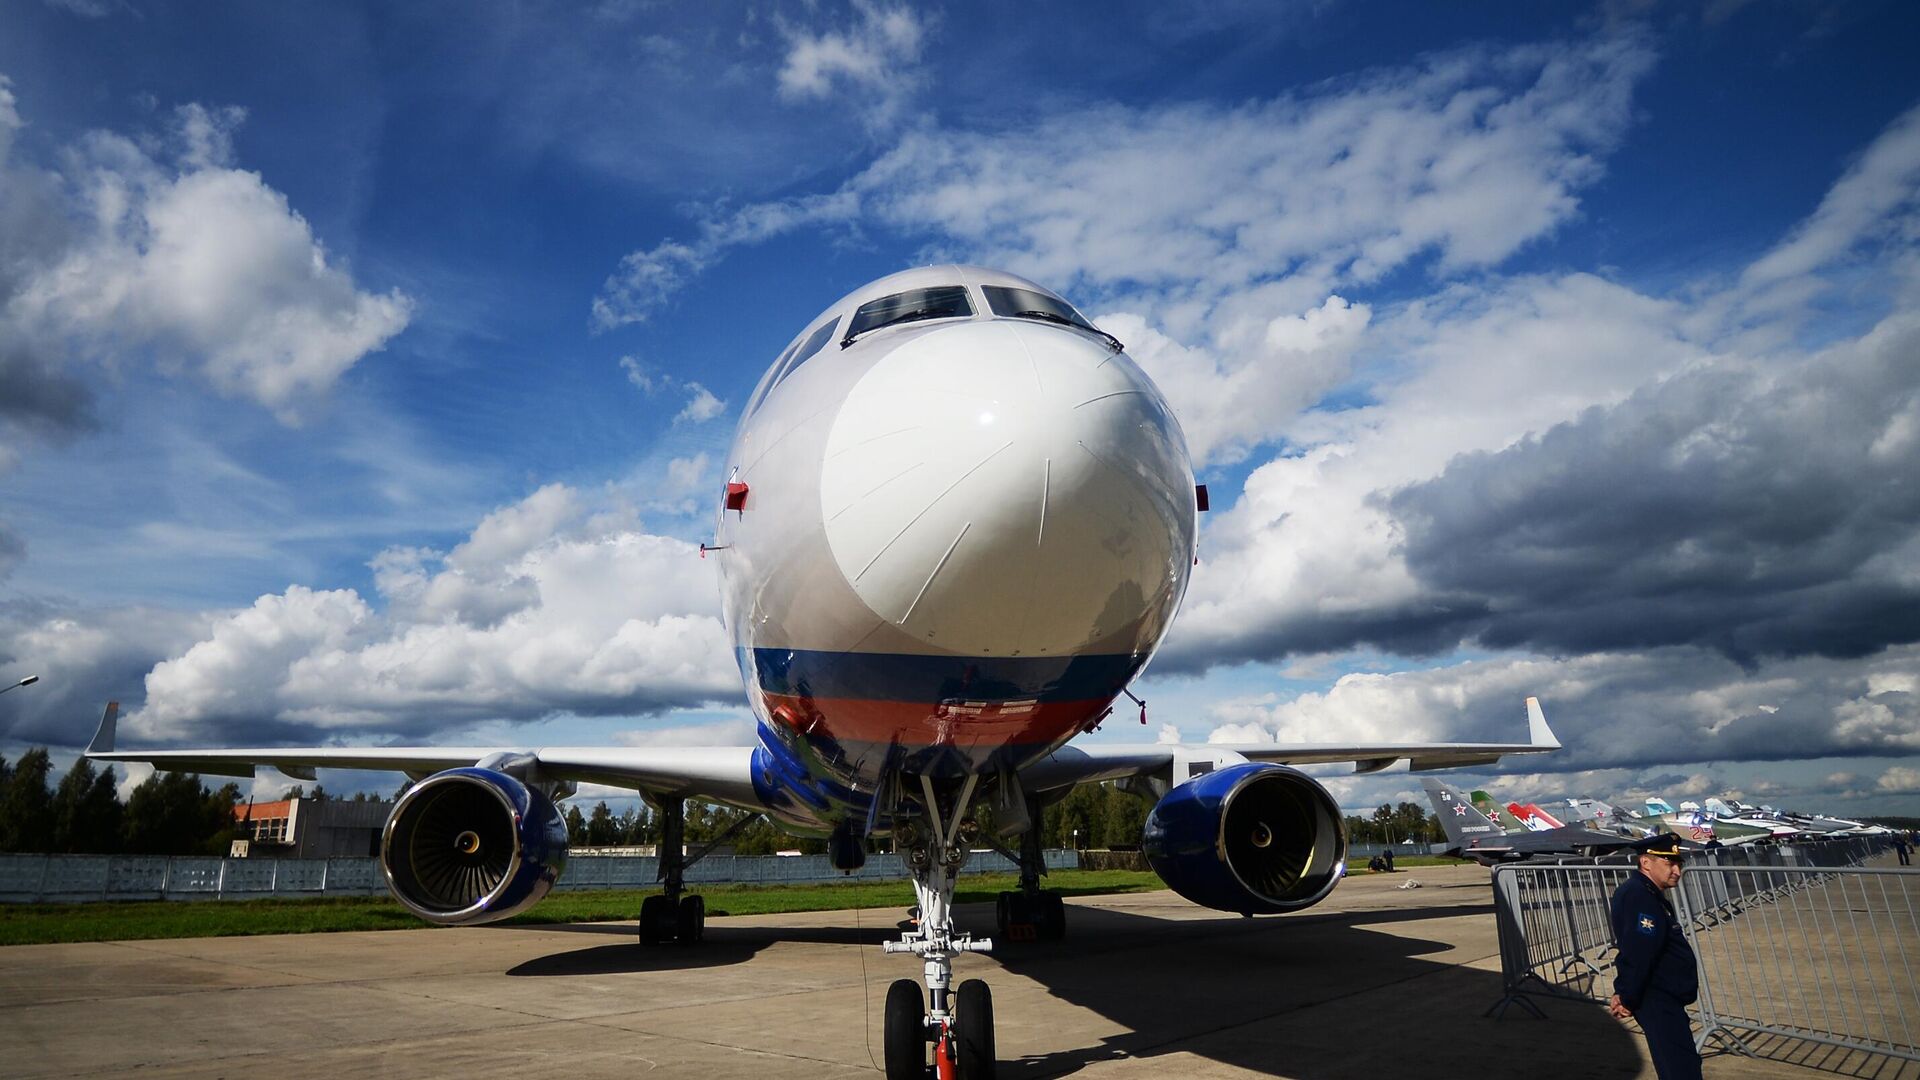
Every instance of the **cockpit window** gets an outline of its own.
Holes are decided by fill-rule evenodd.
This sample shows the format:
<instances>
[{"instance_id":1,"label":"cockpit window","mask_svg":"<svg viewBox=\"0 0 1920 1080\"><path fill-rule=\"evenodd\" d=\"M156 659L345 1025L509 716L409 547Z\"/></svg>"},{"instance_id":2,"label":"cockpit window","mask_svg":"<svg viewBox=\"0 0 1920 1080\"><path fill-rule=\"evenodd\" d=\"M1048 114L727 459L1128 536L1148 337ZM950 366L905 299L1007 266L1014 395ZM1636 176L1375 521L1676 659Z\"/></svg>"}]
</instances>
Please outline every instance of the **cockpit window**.
<instances>
[{"instance_id":1,"label":"cockpit window","mask_svg":"<svg viewBox=\"0 0 1920 1080\"><path fill-rule=\"evenodd\" d=\"M974 312L964 286L941 286L908 291L868 302L855 312L841 345L845 347L863 333L889 325L937 318L970 317Z\"/></svg>"},{"instance_id":2,"label":"cockpit window","mask_svg":"<svg viewBox=\"0 0 1920 1080\"><path fill-rule=\"evenodd\" d=\"M763 401L784 379L831 341L839 321L834 318L818 328L813 333L790 349L776 362L755 392L746 410L747 414L755 413Z\"/></svg>"},{"instance_id":3,"label":"cockpit window","mask_svg":"<svg viewBox=\"0 0 1920 1080\"><path fill-rule=\"evenodd\" d=\"M1093 332L1094 327L1070 305L1063 301L1037 291L1015 287L985 286L983 291L993 314L1004 317L1021 317L1036 318L1048 321L1062 321Z\"/></svg>"},{"instance_id":4,"label":"cockpit window","mask_svg":"<svg viewBox=\"0 0 1920 1080\"><path fill-rule=\"evenodd\" d=\"M1076 327L1104 338L1116 352L1124 351L1124 345L1112 335L1095 327L1066 302L1038 291L1016 287L982 286L992 314L1003 317L1032 319Z\"/></svg>"},{"instance_id":5,"label":"cockpit window","mask_svg":"<svg viewBox=\"0 0 1920 1080\"><path fill-rule=\"evenodd\" d=\"M832 338L837 325L837 319L818 328L794 353L785 366L780 376L776 378L776 383L820 351Z\"/></svg>"}]
</instances>

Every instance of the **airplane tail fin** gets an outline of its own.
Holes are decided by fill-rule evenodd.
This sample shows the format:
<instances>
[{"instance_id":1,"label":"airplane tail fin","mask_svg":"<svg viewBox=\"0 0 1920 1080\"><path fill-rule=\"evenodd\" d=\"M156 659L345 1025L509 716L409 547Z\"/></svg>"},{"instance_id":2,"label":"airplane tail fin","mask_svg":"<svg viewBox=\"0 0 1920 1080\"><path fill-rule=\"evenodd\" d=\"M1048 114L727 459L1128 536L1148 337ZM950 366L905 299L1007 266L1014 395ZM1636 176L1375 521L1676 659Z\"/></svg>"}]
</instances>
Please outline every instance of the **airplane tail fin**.
<instances>
[{"instance_id":1,"label":"airplane tail fin","mask_svg":"<svg viewBox=\"0 0 1920 1080\"><path fill-rule=\"evenodd\" d=\"M1543 831L1549 827L1544 821L1532 815L1528 807L1524 807L1516 802L1507 804L1504 812L1520 824L1525 831ZM1507 819L1501 818L1503 823Z\"/></svg>"},{"instance_id":2,"label":"airplane tail fin","mask_svg":"<svg viewBox=\"0 0 1920 1080\"><path fill-rule=\"evenodd\" d=\"M1530 821L1538 822L1542 829L1551 829L1565 827L1563 822L1535 804L1529 803L1522 807Z\"/></svg>"},{"instance_id":3,"label":"airplane tail fin","mask_svg":"<svg viewBox=\"0 0 1920 1080\"><path fill-rule=\"evenodd\" d=\"M1489 794L1481 790L1475 790L1472 794L1472 805L1481 813L1493 821L1506 833L1522 833L1532 831L1529 827L1491 799Z\"/></svg>"},{"instance_id":4,"label":"airplane tail fin","mask_svg":"<svg viewBox=\"0 0 1920 1080\"><path fill-rule=\"evenodd\" d=\"M1425 778L1423 784L1447 838L1450 849L1458 851L1470 848L1475 841L1502 836L1501 827L1470 803L1466 797L1436 779Z\"/></svg>"}]
</instances>

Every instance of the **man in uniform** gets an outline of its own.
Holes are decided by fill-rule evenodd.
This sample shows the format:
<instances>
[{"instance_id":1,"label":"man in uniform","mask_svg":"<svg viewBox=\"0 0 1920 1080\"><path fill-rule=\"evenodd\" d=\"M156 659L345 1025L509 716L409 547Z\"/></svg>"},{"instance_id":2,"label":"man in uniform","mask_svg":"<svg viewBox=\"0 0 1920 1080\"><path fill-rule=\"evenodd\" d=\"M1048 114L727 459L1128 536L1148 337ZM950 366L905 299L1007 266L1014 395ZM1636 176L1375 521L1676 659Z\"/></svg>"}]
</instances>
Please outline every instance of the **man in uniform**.
<instances>
[{"instance_id":1,"label":"man in uniform","mask_svg":"<svg viewBox=\"0 0 1920 1080\"><path fill-rule=\"evenodd\" d=\"M1609 1002L1609 1013L1618 1019L1636 1018L1647 1038L1650 1055L1660 1080L1700 1080L1702 1073L1685 1006L1697 999L1698 975L1695 956L1664 895L1679 883L1684 857L1678 836L1669 832L1637 843L1637 870L1612 894L1611 917L1617 948L1615 992Z\"/></svg>"}]
</instances>

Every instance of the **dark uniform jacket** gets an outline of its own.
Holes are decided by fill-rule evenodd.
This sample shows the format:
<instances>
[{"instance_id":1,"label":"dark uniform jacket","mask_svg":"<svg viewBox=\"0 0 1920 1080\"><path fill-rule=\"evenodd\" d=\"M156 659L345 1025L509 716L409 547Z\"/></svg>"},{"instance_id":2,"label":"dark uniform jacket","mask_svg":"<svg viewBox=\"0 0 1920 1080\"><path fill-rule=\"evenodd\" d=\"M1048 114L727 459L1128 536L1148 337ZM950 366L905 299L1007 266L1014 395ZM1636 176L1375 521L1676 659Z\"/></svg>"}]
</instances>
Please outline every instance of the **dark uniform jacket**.
<instances>
[{"instance_id":1,"label":"dark uniform jacket","mask_svg":"<svg viewBox=\"0 0 1920 1080\"><path fill-rule=\"evenodd\" d=\"M1697 1000L1698 976L1695 955L1659 888L1637 870L1612 894L1611 919L1618 949L1615 990L1627 1010L1638 1011L1649 988L1656 989L1685 1005Z\"/></svg>"}]
</instances>

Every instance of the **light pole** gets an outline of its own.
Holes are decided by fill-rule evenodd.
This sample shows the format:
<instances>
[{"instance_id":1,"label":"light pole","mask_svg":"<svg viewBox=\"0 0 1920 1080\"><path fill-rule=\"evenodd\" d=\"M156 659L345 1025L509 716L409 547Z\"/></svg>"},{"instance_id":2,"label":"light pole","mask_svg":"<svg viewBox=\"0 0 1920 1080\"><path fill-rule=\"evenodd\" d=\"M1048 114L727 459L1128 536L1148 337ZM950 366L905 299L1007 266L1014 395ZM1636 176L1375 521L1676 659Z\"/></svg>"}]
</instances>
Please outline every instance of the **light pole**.
<instances>
[{"instance_id":1,"label":"light pole","mask_svg":"<svg viewBox=\"0 0 1920 1080\"><path fill-rule=\"evenodd\" d=\"M40 677L36 674L25 677L17 682L0 689L0 694L22 687L30 685L38 681Z\"/></svg>"}]
</instances>

